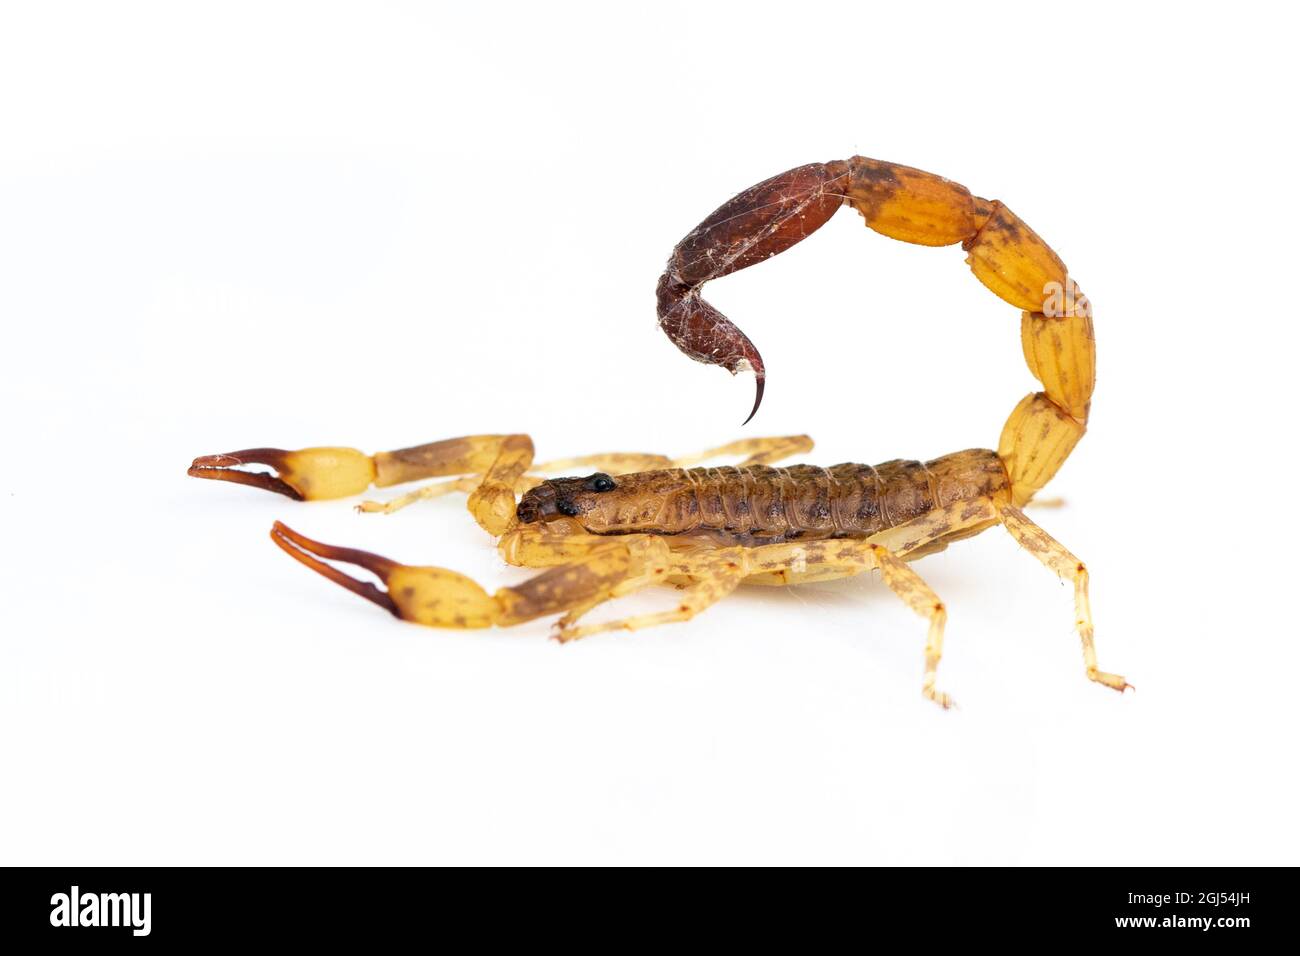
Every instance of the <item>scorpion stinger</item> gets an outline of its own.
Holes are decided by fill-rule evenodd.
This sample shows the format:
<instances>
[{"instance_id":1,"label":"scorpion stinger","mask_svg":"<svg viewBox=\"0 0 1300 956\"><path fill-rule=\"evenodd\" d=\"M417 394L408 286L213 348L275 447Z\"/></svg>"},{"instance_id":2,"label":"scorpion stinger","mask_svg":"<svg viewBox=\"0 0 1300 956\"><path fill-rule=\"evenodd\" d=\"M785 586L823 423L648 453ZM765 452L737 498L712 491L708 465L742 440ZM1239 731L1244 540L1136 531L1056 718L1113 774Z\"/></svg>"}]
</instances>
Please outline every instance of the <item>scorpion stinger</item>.
<instances>
[{"instance_id":1,"label":"scorpion stinger","mask_svg":"<svg viewBox=\"0 0 1300 956\"><path fill-rule=\"evenodd\" d=\"M792 169L747 189L715 211L677 245L657 286L658 314L661 327L679 349L700 363L720 365L733 373L752 368L757 378L755 403L746 424L756 414L764 393L765 373L761 357L749 338L719 311L700 297L700 289L705 283L781 253L820 228L843 202L842 181L848 170L848 163L812 164Z\"/></svg>"},{"instance_id":2,"label":"scorpion stinger","mask_svg":"<svg viewBox=\"0 0 1300 956\"><path fill-rule=\"evenodd\" d=\"M697 362L721 365L734 373L745 359L758 371L758 398L761 402L764 376L753 345L739 328L700 297L705 283L774 257L820 229L842 204L857 209L872 230L905 242L929 246L961 244L969 254L967 262L979 280L1006 301L1030 313L1043 312L1049 284L1066 289L1065 265L1030 228L1001 203L974 196L963 186L939 176L903 165L856 156L846 159L797 167L749 187L718 208L676 245L657 287L660 326L678 348Z\"/></svg>"},{"instance_id":3,"label":"scorpion stinger","mask_svg":"<svg viewBox=\"0 0 1300 956\"><path fill-rule=\"evenodd\" d=\"M699 297L698 292L685 286L666 273L660 280L658 294L661 327L677 347L687 355L703 363L720 365L733 374L752 370L756 377L756 395L753 408L743 424L747 424L757 412L763 396L765 383L765 367L761 356L748 337L719 311Z\"/></svg>"}]
</instances>

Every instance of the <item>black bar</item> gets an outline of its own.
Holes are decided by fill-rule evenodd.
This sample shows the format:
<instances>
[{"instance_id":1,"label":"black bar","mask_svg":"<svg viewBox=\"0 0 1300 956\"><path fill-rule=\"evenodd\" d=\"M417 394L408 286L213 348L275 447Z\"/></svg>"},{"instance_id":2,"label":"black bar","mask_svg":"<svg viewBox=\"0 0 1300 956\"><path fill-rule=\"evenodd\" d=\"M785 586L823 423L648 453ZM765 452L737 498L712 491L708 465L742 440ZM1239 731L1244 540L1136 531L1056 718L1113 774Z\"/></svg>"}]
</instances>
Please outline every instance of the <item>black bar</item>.
<instances>
[{"instance_id":1,"label":"black bar","mask_svg":"<svg viewBox=\"0 0 1300 956\"><path fill-rule=\"evenodd\" d=\"M681 945L750 937L773 944L787 933L802 934L804 946L843 935L872 947L889 939L910 940L916 945L1094 940L1186 943L1196 941L1234 947L1267 941L1290 943L1294 925L1290 869L946 869L838 870L817 875L769 873L756 880L747 872L700 877L679 873L634 873L597 877L578 871L515 878L426 869L256 869L198 868L6 869L7 889L0 898L0 926L6 937L44 945L74 939L147 945L146 940L191 943L274 941L380 944L424 937L449 942L462 932L533 935L531 945L563 945L567 930L589 939L597 927L622 926L640 946L660 935ZM76 923L117 921L118 926L70 925L73 886L80 906Z\"/></svg>"}]
</instances>

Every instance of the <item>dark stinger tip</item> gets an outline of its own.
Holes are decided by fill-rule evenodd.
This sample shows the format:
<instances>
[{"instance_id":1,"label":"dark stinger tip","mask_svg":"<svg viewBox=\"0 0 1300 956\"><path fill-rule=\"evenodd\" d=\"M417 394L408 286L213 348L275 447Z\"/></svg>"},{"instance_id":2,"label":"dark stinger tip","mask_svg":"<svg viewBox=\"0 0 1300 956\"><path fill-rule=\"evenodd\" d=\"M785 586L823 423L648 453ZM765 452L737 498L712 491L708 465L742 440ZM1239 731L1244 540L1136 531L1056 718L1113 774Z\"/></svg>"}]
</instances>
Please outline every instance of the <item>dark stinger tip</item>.
<instances>
[{"instance_id":1,"label":"dark stinger tip","mask_svg":"<svg viewBox=\"0 0 1300 956\"><path fill-rule=\"evenodd\" d=\"M742 427L750 422L757 412L760 406L763 397L765 384L765 377L760 371L756 376L756 395L753 407L749 415L742 423Z\"/></svg>"}]
</instances>

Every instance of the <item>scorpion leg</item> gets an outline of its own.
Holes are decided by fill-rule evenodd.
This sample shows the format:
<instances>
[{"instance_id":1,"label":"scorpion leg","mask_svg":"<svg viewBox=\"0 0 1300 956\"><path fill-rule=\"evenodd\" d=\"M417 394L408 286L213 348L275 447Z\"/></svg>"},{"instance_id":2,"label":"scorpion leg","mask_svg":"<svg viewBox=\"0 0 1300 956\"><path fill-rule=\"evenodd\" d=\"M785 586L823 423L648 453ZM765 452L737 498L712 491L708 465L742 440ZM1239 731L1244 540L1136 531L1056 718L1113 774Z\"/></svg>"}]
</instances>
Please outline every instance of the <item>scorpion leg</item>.
<instances>
[{"instance_id":1,"label":"scorpion leg","mask_svg":"<svg viewBox=\"0 0 1300 956\"><path fill-rule=\"evenodd\" d=\"M630 577L609 590L606 594L597 596L572 609L558 622L553 637L563 643L598 633L618 630L633 631L662 624L686 621L732 592L743 579L745 572L744 548L730 548L691 556L673 556L673 560L651 563L639 577ZM670 610L633 616L590 625L577 626L577 620L598 604L620 597L653 584L666 582L669 577L690 577L691 582L678 596L678 604Z\"/></svg>"},{"instance_id":2,"label":"scorpion leg","mask_svg":"<svg viewBox=\"0 0 1300 956\"><path fill-rule=\"evenodd\" d=\"M549 473L568 472L580 469L590 469L612 475L619 475L667 468L672 466L672 460L664 455L645 453L628 453L615 452L587 455L549 461L533 466L532 472Z\"/></svg>"},{"instance_id":3,"label":"scorpion leg","mask_svg":"<svg viewBox=\"0 0 1300 956\"><path fill-rule=\"evenodd\" d=\"M457 492L472 493L483 478L479 475L469 475L425 485L397 497L383 501L365 500L356 506L356 510L365 513L376 513L391 514L419 501L429 500ZM516 486L516 493L521 493L528 488ZM522 486L528 484L521 481Z\"/></svg>"},{"instance_id":4,"label":"scorpion leg","mask_svg":"<svg viewBox=\"0 0 1300 956\"><path fill-rule=\"evenodd\" d=\"M694 454L672 460L673 467L688 467L717 457L743 456L740 466L767 464L799 454L808 453L813 447L813 440L806 435L742 439Z\"/></svg>"},{"instance_id":5,"label":"scorpion leg","mask_svg":"<svg viewBox=\"0 0 1300 956\"><path fill-rule=\"evenodd\" d=\"M883 581L908 607L928 621L922 694L945 709L954 706L951 696L937 689L937 668L942 656L947 613L944 604L926 582L904 561L884 546L870 542L853 542L851 546L840 550L835 561L852 563L862 559L880 569Z\"/></svg>"},{"instance_id":6,"label":"scorpion leg","mask_svg":"<svg viewBox=\"0 0 1300 956\"><path fill-rule=\"evenodd\" d=\"M535 568L548 567L583 560L593 552L609 545L610 537L591 534L575 522L566 519L539 524L521 525L506 532L498 542L498 550L506 563L516 566ZM631 540L630 535L623 540Z\"/></svg>"},{"instance_id":7,"label":"scorpion leg","mask_svg":"<svg viewBox=\"0 0 1300 956\"><path fill-rule=\"evenodd\" d=\"M1132 686L1121 676L1098 670L1088 592L1089 577L1085 564L1081 561L1013 505L1005 503L999 509L1003 525L1015 540L1042 563L1061 577L1072 581L1074 586L1076 625L1082 645L1087 677L1091 680L1122 692Z\"/></svg>"},{"instance_id":8,"label":"scorpion leg","mask_svg":"<svg viewBox=\"0 0 1300 956\"><path fill-rule=\"evenodd\" d=\"M276 521L270 534L274 543L300 563L406 621L434 627L467 629L513 625L579 607L588 607L607 599L626 579L651 580L666 572L667 546L657 538L632 535L590 550L582 559L548 569L518 585L500 588L492 595L469 577L444 568L408 566L370 552L321 544ZM354 578L328 561L354 565L378 577L384 587Z\"/></svg>"},{"instance_id":9,"label":"scorpion leg","mask_svg":"<svg viewBox=\"0 0 1300 956\"><path fill-rule=\"evenodd\" d=\"M495 536L503 534L514 520L517 487L532 464L534 453L532 441L525 434L476 436L448 440L375 455L378 474L375 485L382 487L422 478L461 474L478 476L469 496L468 508L480 526ZM380 510L393 511L427 494L418 491L414 496L406 495ZM373 503L363 502L360 510L375 510Z\"/></svg>"},{"instance_id":10,"label":"scorpion leg","mask_svg":"<svg viewBox=\"0 0 1300 956\"><path fill-rule=\"evenodd\" d=\"M556 460L532 465L531 473L523 476L516 482L514 492L518 496L544 480L538 473L556 472L568 469L588 468L614 475L669 467L672 461L665 456L635 453L607 453ZM483 478L479 475L468 475L462 477L427 485L386 501L364 501L356 507L360 512L391 514L419 501L427 500L458 492L472 493Z\"/></svg>"},{"instance_id":11,"label":"scorpion leg","mask_svg":"<svg viewBox=\"0 0 1300 956\"><path fill-rule=\"evenodd\" d=\"M556 472L568 469L588 467L614 475L676 467L686 467L714 458L728 456L742 456L741 465L764 464L810 451L814 445L812 439L806 435L777 436L741 439L697 453L673 458L661 455L638 453L606 453L552 461L534 466L533 472Z\"/></svg>"},{"instance_id":12,"label":"scorpion leg","mask_svg":"<svg viewBox=\"0 0 1300 956\"><path fill-rule=\"evenodd\" d=\"M748 555L749 576L746 583L777 585L791 585L851 576L878 569L885 584L910 608L928 621L922 694L946 709L954 705L951 696L937 689L937 668L942 656L946 615L946 608L935 592L903 559L882 544L866 539L833 539L823 541L793 542L764 546L751 550Z\"/></svg>"},{"instance_id":13,"label":"scorpion leg","mask_svg":"<svg viewBox=\"0 0 1300 956\"><path fill-rule=\"evenodd\" d=\"M888 587L912 609L929 621L925 651L925 665L922 694L946 709L954 705L951 696L936 689L937 668L942 656L946 610L940 598L909 565L885 546L867 540L839 539L802 543L791 542L748 548L730 548L673 554L667 568L649 565L640 577L627 577L603 595L596 596L571 610L557 623L556 639L564 642L615 629L631 631L662 624L688 620L730 593L742 582L791 584L850 576L878 569ZM626 595L649 585L681 578L690 580L675 609L640 615L579 627L577 619L601 602Z\"/></svg>"},{"instance_id":14,"label":"scorpion leg","mask_svg":"<svg viewBox=\"0 0 1300 956\"><path fill-rule=\"evenodd\" d=\"M521 477L514 488L517 496L542 481L540 474L590 469L616 475L686 466L715 457L730 455L746 455L743 465L767 463L811 450L813 442L806 436L781 436L777 437L745 439L699 453L674 459L664 455L648 453L622 452L601 453L554 460L532 465L529 473ZM477 476L470 475L424 486L384 502L364 501L357 508L362 512L391 514L414 503L458 492L472 492L481 479Z\"/></svg>"}]
</instances>

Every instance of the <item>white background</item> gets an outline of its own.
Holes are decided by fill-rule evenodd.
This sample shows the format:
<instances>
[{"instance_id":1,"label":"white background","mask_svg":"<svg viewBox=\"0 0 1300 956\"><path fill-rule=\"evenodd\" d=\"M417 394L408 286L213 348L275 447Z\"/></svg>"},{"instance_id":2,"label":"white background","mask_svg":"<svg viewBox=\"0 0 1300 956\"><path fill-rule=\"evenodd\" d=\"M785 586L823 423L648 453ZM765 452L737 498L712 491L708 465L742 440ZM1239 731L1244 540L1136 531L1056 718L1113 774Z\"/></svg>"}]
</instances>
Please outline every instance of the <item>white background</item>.
<instances>
[{"instance_id":1,"label":"white background","mask_svg":"<svg viewBox=\"0 0 1300 956\"><path fill-rule=\"evenodd\" d=\"M834 5L170 4L5 4L0 22L0 776L0 862L52 864L235 863L1295 863L1295 346L1294 33L1261 5ZM1094 302L1100 363L1089 434L1047 492L1068 505L1033 515L1091 566L1100 663L1138 686L1123 697L1084 680L1068 589L996 529L915 565L951 611L941 682L962 708L945 714L919 695L924 626L872 577L785 591L744 590L690 623L559 647L544 621L496 633L435 631L399 623L289 561L266 538L276 517L322 539L463 570L492 587L519 580L454 498L383 518L185 477L193 456L252 446L354 445L372 451L476 432L529 431L543 458L614 449L683 453L746 434L813 433L816 463L920 457L994 443L1012 405L1035 387L1019 352L1018 315L970 276L960 250L912 247L872 234L850 210L782 258L710 285L709 298L751 335L769 363L765 407L742 433L753 382L689 362L656 330L652 288L674 242L735 191L791 166L860 153L930 169L1006 202L1056 248Z\"/></svg>"}]
</instances>

